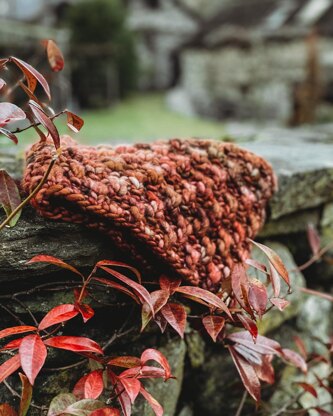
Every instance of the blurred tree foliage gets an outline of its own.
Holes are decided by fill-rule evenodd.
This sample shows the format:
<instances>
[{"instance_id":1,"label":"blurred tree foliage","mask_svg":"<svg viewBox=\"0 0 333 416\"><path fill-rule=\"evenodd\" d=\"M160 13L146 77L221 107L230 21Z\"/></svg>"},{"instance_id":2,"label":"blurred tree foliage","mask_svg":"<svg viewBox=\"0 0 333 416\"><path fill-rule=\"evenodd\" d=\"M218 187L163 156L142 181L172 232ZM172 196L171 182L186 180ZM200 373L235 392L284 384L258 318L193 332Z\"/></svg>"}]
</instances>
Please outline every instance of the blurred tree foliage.
<instances>
[{"instance_id":1,"label":"blurred tree foliage","mask_svg":"<svg viewBox=\"0 0 333 416\"><path fill-rule=\"evenodd\" d=\"M137 58L135 51L135 35L126 27L126 10L121 0L83 0L72 6L68 11L67 22L71 32L71 51L73 66L73 84L74 93L82 107L103 107L108 105L115 99L126 96L136 85L138 70Z\"/></svg>"}]
</instances>

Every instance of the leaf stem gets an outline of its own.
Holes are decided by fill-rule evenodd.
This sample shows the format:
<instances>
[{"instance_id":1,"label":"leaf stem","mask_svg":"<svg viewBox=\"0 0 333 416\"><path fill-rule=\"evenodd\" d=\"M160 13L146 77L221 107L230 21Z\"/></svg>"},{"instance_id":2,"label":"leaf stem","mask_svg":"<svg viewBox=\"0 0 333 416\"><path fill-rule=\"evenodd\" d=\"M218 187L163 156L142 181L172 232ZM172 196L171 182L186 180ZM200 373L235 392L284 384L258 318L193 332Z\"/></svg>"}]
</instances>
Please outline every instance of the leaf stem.
<instances>
[{"instance_id":1,"label":"leaf stem","mask_svg":"<svg viewBox=\"0 0 333 416\"><path fill-rule=\"evenodd\" d=\"M30 200L37 194L42 187L46 181L58 157L59 156L54 156L51 161L43 177L34 190L29 194L27 198L22 201L12 212L0 225L0 231L5 227Z\"/></svg>"}]
</instances>

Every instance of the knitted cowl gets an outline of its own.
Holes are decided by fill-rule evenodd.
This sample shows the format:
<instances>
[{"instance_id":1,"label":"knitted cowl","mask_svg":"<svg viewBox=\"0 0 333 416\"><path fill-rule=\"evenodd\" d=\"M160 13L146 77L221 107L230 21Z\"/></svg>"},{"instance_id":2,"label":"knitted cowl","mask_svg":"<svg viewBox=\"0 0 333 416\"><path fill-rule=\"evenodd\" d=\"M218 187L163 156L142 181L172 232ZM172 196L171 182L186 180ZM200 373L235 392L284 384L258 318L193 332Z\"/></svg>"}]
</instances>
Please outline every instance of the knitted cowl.
<instances>
[{"instance_id":1,"label":"knitted cowl","mask_svg":"<svg viewBox=\"0 0 333 416\"><path fill-rule=\"evenodd\" d=\"M234 264L247 258L251 246L247 239L254 237L264 222L266 205L276 186L276 181L271 166L263 159L230 143L191 139L185 140L173 139L169 141L113 147L103 146L94 147L79 145L69 136L62 136L62 152L43 187L31 201L38 212L46 218L84 224L108 234L116 245L147 266L155 264L195 285L214 291L218 290L224 279L228 279ZM54 146L49 141L36 143L27 151L23 187L29 194L42 178L54 153Z\"/></svg>"}]
</instances>

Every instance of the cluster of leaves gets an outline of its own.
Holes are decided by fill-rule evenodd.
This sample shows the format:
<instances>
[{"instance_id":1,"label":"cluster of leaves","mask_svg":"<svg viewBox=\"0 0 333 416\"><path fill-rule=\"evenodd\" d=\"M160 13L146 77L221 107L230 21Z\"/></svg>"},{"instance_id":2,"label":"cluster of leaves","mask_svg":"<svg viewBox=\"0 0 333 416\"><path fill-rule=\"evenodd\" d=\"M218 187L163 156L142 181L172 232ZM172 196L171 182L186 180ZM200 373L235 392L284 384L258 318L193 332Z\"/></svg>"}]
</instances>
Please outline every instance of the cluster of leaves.
<instances>
[{"instance_id":1,"label":"cluster of leaves","mask_svg":"<svg viewBox=\"0 0 333 416\"><path fill-rule=\"evenodd\" d=\"M162 378L166 380L172 377L170 367L165 357L158 350L148 349L139 357L106 357L102 348L93 340L89 338L65 335L56 335L66 322L81 314L84 324L94 316L94 311L87 301L95 284L99 284L127 295L141 307L142 331L153 320L163 333L168 325L183 338L188 316L186 307L179 300L194 302L204 311L194 318L200 320L212 340L224 343L231 355L246 389L256 401L260 401L260 380L270 383L274 382L274 371L271 363L273 356L278 356L298 367L305 372L306 364L303 358L298 353L281 347L279 343L259 335L255 321L267 311L268 296L266 286L258 280L249 279L247 272L243 266L235 267L231 280L231 292L212 293L204 289L191 286L181 285L181 281L164 275L159 278L159 289L149 292L142 283L140 273L134 268L123 263L107 260L98 261L87 278L71 265L51 256L39 255L31 259L29 263L44 262L69 270L79 276L81 284L74 289L73 303L59 305L50 310L36 326L18 326L0 330L0 338L20 335L3 346L0 351L12 352L19 351L0 366L0 383L21 367L32 387L46 360L48 348L54 348L68 350L94 361L99 367L80 379L71 394L57 396L51 404L48 415L72 414L74 407L90 410L102 410L102 402L97 400L105 389L111 391L109 399L117 400L125 416L131 416L131 407L139 393L151 404L156 415L163 415L163 409L145 389L140 380L150 378ZM267 247L259 245L267 255L271 269L289 283L288 275L279 256ZM251 260L250 262L272 279L265 266ZM245 331L234 332L226 331L226 327L245 327ZM133 274L135 280L118 271L123 268ZM157 361L159 367L146 365L149 360ZM274 283L275 297L279 294L276 290L277 280L270 280ZM126 369L121 372L114 370L122 367ZM112 413L117 411L111 407Z\"/></svg>"},{"instance_id":2,"label":"cluster of leaves","mask_svg":"<svg viewBox=\"0 0 333 416\"><path fill-rule=\"evenodd\" d=\"M282 281L290 288L289 275L280 257L267 246L253 242L267 256L268 266L250 259L244 264L237 264L232 271L231 278L225 282L219 293L215 294L201 288L183 285L179 279L164 275L157 279L158 289L150 291L143 285L140 274L136 269L125 264L107 260L99 261L87 278L74 267L52 256L42 255L32 258L29 263L45 262L67 269L79 276L80 282L74 290L72 303L59 305L50 310L39 322L33 325L21 325L0 330L0 339L11 338L0 350L11 357L0 364L0 383L21 368L22 389L20 406L17 412L7 404L0 405L0 414L25 416L29 409L35 380L46 362L49 349L67 350L84 357L94 364L90 372L79 379L71 393L58 395L51 403L48 412L49 416L65 415L120 416L119 406L125 416L130 416L133 403L140 394L144 397L158 416L163 414L163 409L144 387L143 380L158 378L165 380L173 378L167 359L156 349L146 349L140 357L109 357L99 344L90 338L61 334L65 324L79 315L85 324L95 313L88 301L95 284L123 293L141 307L142 331L154 321L163 333L169 326L183 339L188 319L194 319L199 326L213 341L223 344L229 351L245 387L249 394L258 402L260 398L260 382L274 383L273 357L278 357L306 372L308 356L300 339L297 343L300 353L284 348L277 342L258 334L257 321L274 306L282 310L290 304L281 293ZM33 127L42 141L49 140L54 143L55 155L45 175L31 194L22 203L15 183L6 171L0 170L0 203L6 211L7 218L0 226L16 224L21 208L40 190L61 151L61 139L53 120L61 114L67 114L67 125L76 132L83 126L83 120L66 109L57 114L46 104L40 101L35 94L38 85L43 89L46 96L50 100L50 88L44 77L29 64L15 57L0 59L0 70L5 70L12 64L22 72L17 84L28 97L27 108L21 108L9 102L0 102L0 132L17 144L17 133ZM52 70L61 70L64 64L60 50L54 42L46 41L45 46ZM319 238L312 229L309 235L315 258L321 254ZM27 127L10 130L7 125L29 119ZM304 382L300 384L304 391L313 395L317 394L314 387ZM6 83L0 78L0 93L8 94ZM133 275L135 279L120 273L118 269L125 269ZM253 269L261 278L250 276ZM101 399L102 394L107 396L107 402ZM325 410L318 408L320 414L325 415ZM151 365L151 360L158 364Z\"/></svg>"},{"instance_id":3,"label":"cluster of leaves","mask_svg":"<svg viewBox=\"0 0 333 416\"><path fill-rule=\"evenodd\" d=\"M11 66L15 66L20 72L20 76L15 85L11 87L7 86L6 81L0 77L0 96L3 100L0 103L0 134L6 136L17 145L18 141L17 134L30 128L34 128L38 134L41 141L46 141L48 136L53 142L56 150L54 159L51 163L50 168L51 168L60 152L60 136L57 128L53 120L63 114L67 115L67 125L72 131L77 132L81 129L84 123L82 119L72 112L65 109L55 114L54 110L46 103L37 98L35 94L38 86L42 89L48 101L51 101L51 96L50 87L44 76L28 63L16 57L0 58L0 72L5 72L9 70ZM33 195L29 197L21 203L19 192L15 182L5 170L1 168L0 173L0 204L5 210L8 219L0 225L0 229L7 225L14 226L19 218L21 210ZM53 71L59 71L63 69L64 65L64 60L60 50L53 40L43 41L45 47L49 63ZM12 94L15 88L19 88L24 92L27 97L27 101L20 107L10 102L5 101L8 96ZM18 128L11 130L6 127L10 124L24 121L28 119L28 125L22 128ZM48 172L46 176L41 182L41 186L47 178ZM38 127L43 126L46 134Z\"/></svg>"}]
</instances>

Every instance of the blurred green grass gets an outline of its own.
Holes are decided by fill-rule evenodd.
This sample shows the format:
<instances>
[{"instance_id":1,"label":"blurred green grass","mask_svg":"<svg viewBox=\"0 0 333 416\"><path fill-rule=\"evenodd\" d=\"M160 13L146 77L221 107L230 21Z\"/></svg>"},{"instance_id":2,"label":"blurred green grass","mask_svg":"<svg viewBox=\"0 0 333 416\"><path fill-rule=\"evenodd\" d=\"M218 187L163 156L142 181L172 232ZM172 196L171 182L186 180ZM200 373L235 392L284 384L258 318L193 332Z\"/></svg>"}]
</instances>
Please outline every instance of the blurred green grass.
<instances>
[{"instance_id":1,"label":"blurred green grass","mask_svg":"<svg viewBox=\"0 0 333 416\"><path fill-rule=\"evenodd\" d=\"M73 133L67 128L65 117L63 116L56 120L56 124L61 134L70 134L77 140L82 143L92 144L109 143L120 143L150 141L154 139L178 137L199 137L220 139L225 135L223 123L209 120L205 120L184 116L171 111L166 107L163 94L146 94L144 95L137 95L127 99L109 109L83 111L78 114L84 119L85 124L81 131L77 134ZM32 128L18 135L19 141L19 150L23 149L29 144L36 140L36 133ZM10 141L6 137L2 136L0 138L1 148L4 145L9 145Z\"/></svg>"}]
</instances>

